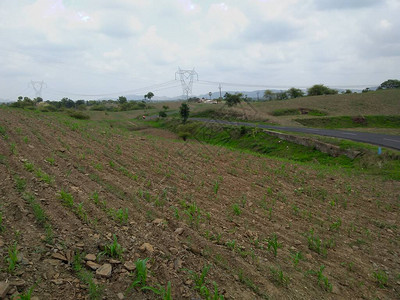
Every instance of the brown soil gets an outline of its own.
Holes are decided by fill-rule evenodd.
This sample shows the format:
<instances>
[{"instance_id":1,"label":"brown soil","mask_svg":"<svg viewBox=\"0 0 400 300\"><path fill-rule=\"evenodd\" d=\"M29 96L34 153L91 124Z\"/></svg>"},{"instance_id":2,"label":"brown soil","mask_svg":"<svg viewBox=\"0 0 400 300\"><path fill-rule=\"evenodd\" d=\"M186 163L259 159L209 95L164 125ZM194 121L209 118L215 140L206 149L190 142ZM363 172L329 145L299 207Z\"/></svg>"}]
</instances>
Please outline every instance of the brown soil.
<instances>
[{"instance_id":1,"label":"brown soil","mask_svg":"<svg viewBox=\"0 0 400 300\"><path fill-rule=\"evenodd\" d=\"M200 273L205 265L211 266L205 281L212 294L214 280L225 299L391 299L400 298L400 231L399 226L400 182L323 169L319 170L286 162L201 144L153 137L148 137L141 133L109 127L93 122L79 122L72 119L23 111L0 109L0 124L8 138L0 134L0 206L5 230L0 234L0 282L10 281L12 286L8 298L35 285L33 295L43 299L87 299L89 294L86 283L80 281L71 264L51 257L57 252L66 255L80 251L98 255L114 234L124 249L122 263L111 261L113 268L111 278L96 277L96 282L103 286L105 299L118 299L118 293L124 293L135 278L123 267L124 262L148 258L149 277L148 284L155 286L171 282L173 299L198 299L200 295L188 270ZM23 199L23 193L32 193L45 212L54 232L54 244L44 241L46 232L36 219L28 202ZM8 247L16 242L23 257L14 273L7 272ZM35 167L52 176L54 182L46 183L24 167L30 161ZM135 289L124 299L160 299L152 292ZM323 242L321 254L310 249L307 237L311 231ZM114 219L108 211L128 208L129 216L126 224ZM75 203L74 209L65 206L59 196L61 189L71 194ZM268 241L275 233L280 246L275 256L268 248ZM373 273L380 271L388 275L388 282L380 287ZM323 278L316 275L321 266L326 266L322 273L332 285L332 291L325 287ZM26 179L26 188L19 192L16 186L16 177ZM80 202L88 217L87 222L76 212ZM288 280L273 275L270 268L281 269ZM294 266L293 255L300 251L303 258ZM101 202L96 204L91 196L97 191ZM154 249L140 250L143 243L149 243ZM190 214L189 205L194 203L199 210ZM99 265L111 260L105 255ZM183 233L176 232L176 228L183 228Z\"/></svg>"}]
</instances>

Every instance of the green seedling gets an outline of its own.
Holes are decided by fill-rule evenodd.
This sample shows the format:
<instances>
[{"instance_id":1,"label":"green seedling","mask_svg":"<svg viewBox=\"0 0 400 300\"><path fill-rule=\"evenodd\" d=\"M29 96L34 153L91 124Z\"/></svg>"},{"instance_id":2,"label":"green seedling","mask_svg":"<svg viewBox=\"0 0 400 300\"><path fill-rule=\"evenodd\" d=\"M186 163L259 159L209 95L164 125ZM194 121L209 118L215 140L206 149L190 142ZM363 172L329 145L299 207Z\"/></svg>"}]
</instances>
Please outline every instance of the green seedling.
<instances>
[{"instance_id":1,"label":"green seedling","mask_svg":"<svg viewBox=\"0 0 400 300\"><path fill-rule=\"evenodd\" d=\"M121 259L122 257L123 250L122 246L118 243L116 235L114 233L113 238L113 243L105 246L104 251L100 253L103 255L107 255L114 258Z\"/></svg>"},{"instance_id":2,"label":"green seedling","mask_svg":"<svg viewBox=\"0 0 400 300\"><path fill-rule=\"evenodd\" d=\"M24 167L27 171L32 172L33 172L35 168L33 163L31 163L27 161L24 162Z\"/></svg>"},{"instance_id":3,"label":"green seedling","mask_svg":"<svg viewBox=\"0 0 400 300\"><path fill-rule=\"evenodd\" d=\"M26 180L23 178L17 176L14 178L15 180L16 189L21 193L25 190L26 186Z\"/></svg>"},{"instance_id":4,"label":"green seedling","mask_svg":"<svg viewBox=\"0 0 400 300\"><path fill-rule=\"evenodd\" d=\"M74 207L74 200L72 195L63 190L62 189L59 193L59 196L62 201L64 205L71 208Z\"/></svg>"},{"instance_id":5,"label":"green seedling","mask_svg":"<svg viewBox=\"0 0 400 300\"><path fill-rule=\"evenodd\" d=\"M228 241L227 240L226 245L229 249L234 250L236 245L236 241L234 240L230 241Z\"/></svg>"},{"instance_id":6,"label":"green seedling","mask_svg":"<svg viewBox=\"0 0 400 300\"><path fill-rule=\"evenodd\" d=\"M138 259L135 263L136 268L135 271L135 279L127 289L127 293L128 293L133 289L137 287L139 287L143 288L147 287L147 265L148 258L144 259Z\"/></svg>"},{"instance_id":7,"label":"green seedling","mask_svg":"<svg viewBox=\"0 0 400 300\"><path fill-rule=\"evenodd\" d=\"M301 252L295 252L297 253L293 253L291 254L294 266L297 267L297 266L300 261L300 260L304 259L304 258Z\"/></svg>"},{"instance_id":8,"label":"green seedling","mask_svg":"<svg viewBox=\"0 0 400 300\"><path fill-rule=\"evenodd\" d=\"M6 260L8 264L8 272L10 273L14 273L18 263L18 257L17 242L14 242L13 244L8 247L8 256L6 259Z\"/></svg>"},{"instance_id":9,"label":"green seedling","mask_svg":"<svg viewBox=\"0 0 400 300\"><path fill-rule=\"evenodd\" d=\"M327 291L331 292L332 290L332 284L331 284L326 276L322 274L325 268L325 267L323 264L317 272L313 272L317 275L318 280L318 284L322 287Z\"/></svg>"},{"instance_id":10,"label":"green seedling","mask_svg":"<svg viewBox=\"0 0 400 300\"><path fill-rule=\"evenodd\" d=\"M388 276L385 271L381 270L376 270L378 271L374 271L372 274L375 280L376 280L379 287L382 288L386 287L388 283Z\"/></svg>"},{"instance_id":11,"label":"green seedling","mask_svg":"<svg viewBox=\"0 0 400 300\"><path fill-rule=\"evenodd\" d=\"M11 298L14 300L29 300L31 299L34 288L34 286L33 286L30 288L25 292L17 295L16 298Z\"/></svg>"},{"instance_id":12,"label":"green seedling","mask_svg":"<svg viewBox=\"0 0 400 300\"><path fill-rule=\"evenodd\" d=\"M279 243L278 243L276 234L273 234L273 236L267 240L267 244L268 250L272 251L275 257L277 256L277 249L282 247L283 246Z\"/></svg>"},{"instance_id":13,"label":"green seedling","mask_svg":"<svg viewBox=\"0 0 400 300\"><path fill-rule=\"evenodd\" d=\"M271 274L273 279L278 285L287 286L290 280L289 277L284 275L283 271L279 268L280 269L276 269L272 267L270 269Z\"/></svg>"},{"instance_id":14,"label":"green seedling","mask_svg":"<svg viewBox=\"0 0 400 300\"><path fill-rule=\"evenodd\" d=\"M241 215L241 210L238 204L234 203L232 207L234 215L238 215L237 216Z\"/></svg>"}]
</instances>

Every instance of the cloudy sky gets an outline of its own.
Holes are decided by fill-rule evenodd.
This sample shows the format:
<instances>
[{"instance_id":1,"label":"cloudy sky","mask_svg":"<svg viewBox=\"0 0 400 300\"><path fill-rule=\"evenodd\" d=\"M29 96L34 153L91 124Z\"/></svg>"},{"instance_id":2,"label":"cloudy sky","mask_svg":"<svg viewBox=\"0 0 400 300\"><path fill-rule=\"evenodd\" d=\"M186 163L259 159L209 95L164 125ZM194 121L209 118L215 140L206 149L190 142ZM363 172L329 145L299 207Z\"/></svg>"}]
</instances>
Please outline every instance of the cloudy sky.
<instances>
[{"instance_id":1,"label":"cloudy sky","mask_svg":"<svg viewBox=\"0 0 400 300\"><path fill-rule=\"evenodd\" d=\"M157 95L172 96L182 94L179 80L175 81L175 73L179 67L184 70L195 68L199 81L193 84L193 94L219 90L217 82L223 82L222 90L245 89L250 90L279 87L308 87L319 82L332 87L377 85L389 78L400 78L400 0L229 0L223 1L201 0L0 0L0 98L14 100L20 95L34 97L33 89L29 85L30 81L44 81L43 98L58 100L65 96L75 99L84 98L96 98L98 94L113 97L124 94L142 94L152 91Z\"/></svg>"}]
</instances>

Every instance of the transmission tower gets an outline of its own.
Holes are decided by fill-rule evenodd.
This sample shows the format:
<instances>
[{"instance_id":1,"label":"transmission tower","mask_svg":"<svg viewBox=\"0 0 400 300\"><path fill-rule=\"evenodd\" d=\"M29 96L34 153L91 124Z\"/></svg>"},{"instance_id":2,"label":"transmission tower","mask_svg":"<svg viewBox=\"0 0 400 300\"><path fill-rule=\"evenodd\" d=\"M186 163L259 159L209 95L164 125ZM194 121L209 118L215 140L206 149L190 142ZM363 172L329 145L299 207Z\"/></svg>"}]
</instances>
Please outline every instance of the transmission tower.
<instances>
[{"instance_id":1,"label":"transmission tower","mask_svg":"<svg viewBox=\"0 0 400 300\"><path fill-rule=\"evenodd\" d=\"M178 71L175 74L175 80L177 79L177 75L179 75L182 86L183 91L183 95L186 95L186 99L188 99L192 92L192 89L194 77L196 77L198 81L198 76L197 72L196 72L193 67L193 70L183 70L179 68L178 67Z\"/></svg>"},{"instance_id":2,"label":"transmission tower","mask_svg":"<svg viewBox=\"0 0 400 300\"><path fill-rule=\"evenodd\" d=\"M42 90L44 86L47 87L47 84L43 81L32 81L31 79L31 84L33 89L34 89L35 94L35 98L39 98L38 97L42 98Z\"/></svg>"}]
</instances>

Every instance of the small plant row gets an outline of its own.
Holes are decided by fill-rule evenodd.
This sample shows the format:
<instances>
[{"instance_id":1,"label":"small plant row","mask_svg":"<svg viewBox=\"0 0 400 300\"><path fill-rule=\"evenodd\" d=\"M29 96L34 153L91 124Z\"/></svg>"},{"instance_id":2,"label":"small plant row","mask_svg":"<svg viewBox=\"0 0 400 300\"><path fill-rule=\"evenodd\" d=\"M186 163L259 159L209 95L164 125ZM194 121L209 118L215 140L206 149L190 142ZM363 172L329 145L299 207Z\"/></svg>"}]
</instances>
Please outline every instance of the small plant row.
<instances>
[{"instance_id":1,"label":"small plant row","mask_svg":"<svg viewBox=\"0 0 400 300\"><path fill-rule=\"evenodd\" d=\"M23 178L18 176L14 176L15 186L18 192L22 194L22 198L29 204L38 223L40 225L45 229L45 242L51 244L53 243L54 234L53 233L52 227L47 216L45 212L32 193L26 192L26 180Z\"/></svg>"},{"instance_id":2,"label":"small plant row","mask_svg":"<svg viewBox=\"0 0 400 300\"><path fill-rule=\"evenodd\" d=\"M59 191L59 198L62 202L64 206L71 209L75 214L80 219L87 224L89 224L93 222L94 221L89 220L88 214L83 206L83 202L78 204L75 203L72 195L64 190Z\"/></svg>"},{"instance_id":3,"label":"small plant row","mask_svg":"<svg viewBox=\"0 0 400 300\"><path fill-rule=\"evenodd\" d=\"M52 184L54 182L54 178L48 174L43 171L42 169L35 167L36 166L32 163L26 160L24 163L24 167L27 171L32 172L34 173L39 180L44 182L48 184Z\"/></svg>"},{"instance_id":4,"label":"small plant row","mask_svg":"<svg viewBox=\"0 0 400 300\"><path fill-rule=\"evenodd\" d=\"M123 208L116 209L110 208L107 207L107 204L105 200L101 201L98 193L97 191L92 194L91 199L95 204L95 205L99 207L109 216L113 219L121 223L122 224L127 224L128 222L128 208L123 209Z\"/></svg>"}]
</instances>

